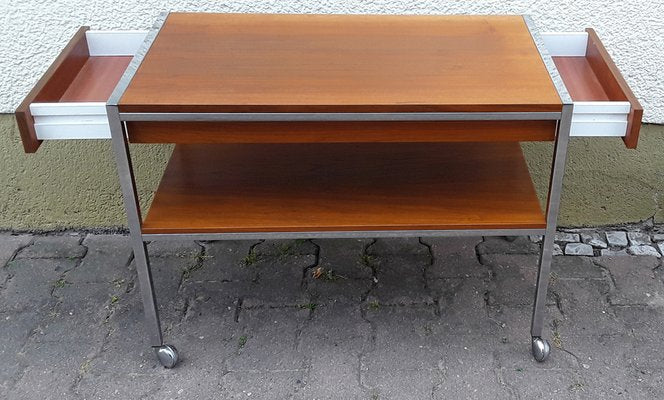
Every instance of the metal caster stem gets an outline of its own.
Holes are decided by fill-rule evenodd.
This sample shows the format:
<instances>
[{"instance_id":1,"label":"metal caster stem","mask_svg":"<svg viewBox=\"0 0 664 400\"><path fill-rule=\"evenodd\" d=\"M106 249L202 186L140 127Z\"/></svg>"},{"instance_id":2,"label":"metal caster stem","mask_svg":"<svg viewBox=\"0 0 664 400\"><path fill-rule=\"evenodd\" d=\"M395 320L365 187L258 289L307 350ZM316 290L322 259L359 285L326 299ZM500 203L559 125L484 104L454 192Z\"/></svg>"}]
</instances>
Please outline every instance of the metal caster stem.
<instances>
[{"instance_id":1,"label":"metal caster stem","mask_svg":"<svg viewBox=\"0 0 664 400\"><path fill-rule=\"evenodd\" d=\"M161 345L163 346L154 347L157 356L162 366L169 369L174 367L177 363L179 358L177 349L171 345Z\"/></svg>"},{"instance_id":2,"label":"metal caster stem","mask_svg":"<svg viewBox=\"0 0 664 400\"><path fill-rule=\"evenodd\" d=\"M540 337L532 337L532 353L536 361L541 362L545 361L548 357L551 349L549 344L547 340L543 339Z\"/></svg>"}]
</instances>

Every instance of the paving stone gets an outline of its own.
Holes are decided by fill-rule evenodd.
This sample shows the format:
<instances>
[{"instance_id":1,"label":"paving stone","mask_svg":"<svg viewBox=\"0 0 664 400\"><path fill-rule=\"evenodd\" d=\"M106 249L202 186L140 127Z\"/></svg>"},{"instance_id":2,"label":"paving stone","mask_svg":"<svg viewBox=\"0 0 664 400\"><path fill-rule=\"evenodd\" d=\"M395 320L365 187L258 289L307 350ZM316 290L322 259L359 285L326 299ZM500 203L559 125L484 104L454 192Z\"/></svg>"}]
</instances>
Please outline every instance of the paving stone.
<instances>
[{"instance_id":1,"label":"paving stone","mask_svg":"<svg viewBox=\"0 0 664 400\"><path fill-rule=\"evenodd\" d=\"M621 250L617 250L603 249L600 254L604 257L604 256L609 257L625 256L629 256L626 249Z\"/></svg>"},{"instance_id":2,"label":"paving stone","mask_svg":"<svg viewBox=\"0 0 664 400\"><path fill-rule=\"evenodd\" d=\"M107 334L106 317L111 313L112 309L119 306L126 301L123 288L119 288L110 283L97 283L79 284L68 283L60 287L55 287L53 295L58 301L39 322L38 326L34 330L32 341L43 343L50 342L59 343L72 341L79 344L101 342Z\"/></svg>"},{"instance_id":3,"label":"paving stone","mask_svg":"<svg viewBox=\"0 0 664 400\"><path fill-rule=\"evenodd\" d=\"M260 243L256 248L258 253L265 256L270 256L285 257L295 255L313 255L317 253L318 249L314 243L309 240L298 239L294 240L266 240Z\"/></svg>"},{"instance_id":4,"label":"paving stone","mask_svg":"<svg viewBox=\"0 0 664 400\"><path fill-rule=\"evenodd\" d=\"M560 232L556 232L554 240L557 242L566 243L573 243L580 242L580 235L576 233Z\"/></svg>"},{"instance_id":5,"label":"paving stone","mask_svg":"<svg viewBox=\"0 0 664 400\"><path fill-rule=\"evenodd\" d=\"M397 306L381 306L367 310L366 319L372 323L375 338L373 351L364 354L362 361L363 371L370 370L374 371L395 368L406 370L419 370L436 369L445 349L443 345L445 339L451 338L443 332L445 328L441 319L436 316L434 307L421 305L407 307ZM461 338L471 342L471 338Z\"/></svg>"},{"instance_id":6,"label":"paving stone","mask_svg":"<svg viewBox=\"0 0 664 400\"><path fill-rule=\"evenodd\" d=\"M299 340L299 334L310 316L311 309L296 307L289 307L287 308L269 308L243 309L239 316L238 322L241 326L241 330L244 344L238 343L237 351L228 357L226 365L229 371L237 372L244 371L263 371L263 372L307 369L307 358L302 353L297 351Z\"/></svg>"},{"instance_id":7,"label":"paving stone","mask_svg":"<svg viewBox=\"0 0 664 400\"><path fill-rule=\"evenodd\" d=\"M645 233L641 232L628 232L627 235L629 242L630 245L633 246L648 245L652 243L649 235Z\"/></svg>"},{"instance_id":8,"label":"paving stone","mask_svg":"<svg viewBox=\"0 0 664 400\"><path fill-rule=\"evenodd\" d=\"M639 256L650 256L660 258L661 254L653 247L649 245L634 245L627 248L627 252L632 255Z\"/></svg>"},{"instance_id":9,"label":"paving stone","mask_svg":"<svg viewBox=\"0 0 664 400\"><path fill-rule=\"evenodd\" d=\"M664 240L664 233L659 233L657 234L653 234L652 236L652 240L655 242L663 242Z\"/></svg>"},{"instance_id":10,"label":"paving stone","mask_svg":"<svg viewBox=\"0 0 664 400\"><path fill-rule=\"evenodd\" d=\"M612 304L620 305L641 304L658 304L664 296L664 283L656 277L654 270L659 264L655 257L599 257L597 262L608 270L612 276L615 284L615 289L610 293L609 298Z\"/></svg>"},{"instance_id":11,"label":"paving stone","mask_svg":"<svg viewBox=\"0 0 664 400\"><path fill-rule=\"evenodd\" d=\"M367 253L376 256L385 256L392 255L404 257L410 255L414 255L421 256L428 259L430 256L429 250L426 245L422 244L417 237L409 237L407 238L379 238L367 249Z\"/></svg>"},{"instance_id":12,"label":"paving stone","mask_svg":"<svg viewBox=\"0 0 664 400\"><path fill-rule=\"evenodd\" d=\"M132 377L146 376L162 370L149 343L144 314L141 304L140 294L136 291L127 295L124 300L116 305L105 324L108 328L107 337L100 346L100 352L90 360L86 373L82 378L79 388L81 394L92 394L96 392L113 393L115 389L120 389L120 394L127 393L128 388L120 386L113 386L123 382L130 382ZM164 341L179 348L184 359L188 358L187 354L191 351L188 347L194 347L194 342L189 346L179 346L185 344L184 339L178 338L174 341L170 340L168 331L164 337ZM145 380L142 380L148 388L156 389ZM135 386L132 390L140 393ZM167 325L162 322L163 328Z\"/></svg>"},{"instance_id":13,"label":"paving stone","mask_svg":"<svg viewBox=\"0 0 664 400\"><path fill-rule=\"evenodd\" d=\"M6 263L12 259L21 248L31 243L32 237L31 235L22 235L0 234L0 270L4 267Z\"/></svg>"},{"instance_id":14,"label":"paving stone","mask_svg":"<svg viewBox=\"0 0 664 400\"><path fill-rule=\"evenodd\" d=\"M371 297L376 299L382 304L388 305L429 304L433 304L433 298L427 289L424 274L425 269L428 264L427 260L419 257L414 259L412 257L394 255L388 258L379 258L375 285L370 294Z\"/></svg>"},{"instance_id":15,"label":"paving stone","mask_svg":"<svg viewBox=\"0 0 664 400\"><path fill-rule=\"evenodd\" d=\"M551 270L556 279L603 279L604 275L603 270L594 263L592 258L567 256L553 258Z\"/></svg>"},{"instance_id":16,"label":"paving stone","mask_svg":"<svg viewBox=\"0 0 664 400\"><path fill-rule=\"evenodd\" d=\"M259 260L258 256L252 257L248 256L251 250L258 243L255 241L218 241L204 244L204 254L197 255L202 267L191 271L185 279L192 281L225 282L229 281L236 282L246 281L247 282L258 280L258 271L255 267ZM252 254L256 254L255 249Z\"/></svg>"},{"instance_id":17,"label":"paving stone","mask_svg":"<svg viewBox=\"0 0 664 400\"><path fill-rule=\"evenodd\" d=\"M489 276L489 271L487 267L479 263L476 253L476 246L483 241L481 237L453 237L449 238L422 238L422 242L430 246L433 254L433 263L426 268L426 274L427 280L446 278L481 277L485 278Z\"/></svg>"},{"instance_id":18,"label":"paving stone","mask_svg":"<svg viewBox=\"0 0 664 400\"><path fill-rule=\"evenodd\" d=\"M581 335L564 335L562 339L565 350L577 357L580 366L578 370L584 379L583 386L579 387L584 398L602 399L607 398L651 398L638 388L638 380L632 376L631 368L627 367L630 350L630 346L625 345L633 339L622 333L611 335L602 334L598 329L595 334Z\"/></svg>"},{"instance_id":19,"label":"paving stone","mask_svg":"<svg viewBox=\"0 0 664 400\"><path fill-rule=\"evenodd\" d=\"M562 248L556 243L554 243L553 246L552 255L555 256L560 256L564 255Z\"/></svg>"},{"instance_id":20,"label":"paving stone","mask_svg":"<svg viewBox=\"0 0 664 400\"><path fill-rule=\"evenodd\" d=\"M305 370L284 370L286 371L264 372L260 371L232 372L228 373L223 376L219 396L219 398L228 399L288 399L293 398L302 390L305 385Z\"/></svg>"},{"instance_id":21,"label":"paving stone","mask_svg":"<svg viewBox=\"0 0 664 400\"><path fill-rule=\"evenodd\" d=\"M406 369L394 368L383 369L376 371L370 369L363 372L361 376L363 385L370 388L371 398L378 399L402 399L406 398L419 399L430 398L434 389L440 385L442 380L441 373L437 368L428 369L404 370Z\"/></svg>"},{"instance_id":22,"label":"paving stone","mask_svg":"<svg viewBox=\"0 0 664 400\"><path fill-rule=\"evenodd\" d=\"M249 267L257 269L257 278L254 285L255 289L250 291L244 295L244 306L249 307L268 305L289 305L296 306L310 303L310 297L303 286L304 270L315 265L316 257L312 254L294 254L285 256L270 256L260 260L257 264Z\"/></svg>"},{"instance_id":23,"label":"paving stone","mask_svg":"<svg viewBox=\"0 0 664 400\"><path fill-rule=\"evenodd\" d=\"M306 385L293 397L296 399L327 399L331 400L338 399L355 399L362 400L371 398L370 392L360 386L358 367L358 356L345 353L337 353L333 349L323 348L312 355L311 363L306 373Z\"/></svg>"},{"instance_id":24,"label":"paving stone","mask_svg":"<svg viewBox=\"0 0 664 400\"><path fill-rule=\"evenodd\" d=\"M57 282L66 272L75 268L77 260L71 259L16 259L7 264L6 268L10 279L5 283L5 287L0 293L0 311L16 310L37 310L55 302L51 294Z\"/></svg>"},{"instance_id":25,"label":"paving stone","mask_svg":"<svg viewBox=\"0 0 664 400\"><path fill-rule=\"evenodd\" d=\"M568 243L565 247L565 255L584 256L592 256L594 255L592 247L590 245L581 243Z\"/></svg>"},{"instance_id":26,"label":"paving stone","mask_svg":"<svg viewBox=\"0 0 664 400\"><path fill-rule=\"evenodd\" d=\"M608 245L612 247L624 247L628 245L627 234L622 231L611 231L605 233Z\"/></svg>"},{"instance_id":27,"label":"paving stone","mask_svg":"<svg viewBox=\"0 0 664 400\"><path fill-rule=\"evenodd\" d=\"M187 297L185 309L181 319L175 322L172 327L173 337L180 338L185 342L189 341L196 342L203 339L221 342L231 342L234 351L237 345L238 337L241 336L240 326L236 321L242 306L242 294L238 295L237 286L244 284L233 283L221 283L192 285L183 291L182 295ZM242 291L247 290L242 287Z\"/></svg>"},{"instance_id":28,"label":"paving stone","mask_svg":"<svg viewBox=\"0 0 664 400\"><path fill-rule=\"evenodd\" d=\"M489 306L487 312L489 320L493 323L494 328L488 332L494 342L493 349L511 345L520 345L523 351L530 351L531 343L531 321L533 309L533 304L530 305L518 305L514 306L500 305ZM544 324L542 336L550 340L552 337L552 328L554 320L560 318L560 314L555 305L547 305L545 312Z\"/></svg>"},{"instance_id":29,"label":"paving stone","mask_svg":"<svg viewBox=\"0 0 664 400\"><path fill-rule=\"evenodd\" d=\"M207 365L194 372L189 368L184 368L180 369L169 377L167 370L158 377L159 387L157 390L146 395L144 399L171 399L175 400L196 399L203 399L212 397L223 398L218 394L223 391L223 374L219 373L218 368L211 368Z\"/></svg>"},{"instance_id":30,"label":"paving stone","mask_svg":"<svg viewBox=\"0 0 664 400\"><path fill-rule=\"evenodd\" d=\"M155 257L150 259L150 268L151 268L155 294L159 303L165 304L178 299L178 291L183 280L183 274L187 271L192 269L197 263L196 259L177 257ZM133 272L136 269L135 260L130 264L130 268ZM140 284L136 278L135 286L140 290Z\"/></svg>"},{"instance_id":31,"label":"paving stone","mask_svg":"<svg viewBox=\"0 0 664 400\"><path fill-rule=\"evenodd\" d=\"M282 254L279 244L269 242L250 269L241 264L255 242L206 242L183 258L175 251L151 259L166 343L177 345L182 359L177 368L168 371L159 365L148 342L134 267L126 263L130 253L125 236L88 235L83 242L89 250L83 259L16 259L3 269L8 279L0 295L0 398L142 398L149 399L226 398L363 399L374 398L664 398L664 351L660 344L664 307L664 273L655 257L555 257L553 262L544 333L554 347L550 358L543 365L534 361L530 353L530 321L539 250L531 254L482 254L480 267L472 245L462 239L424 239L436 259L432 266L428 247L412 240L380 245L372 257L361 257L368 242L351 240L299 242L293 254ZM354 278L330 282L310 279L316 264ZM364 261L377 268L379 282L374 284L372 270ZM467 273L473 268L485 268L491 274ZM311 284L317 285L314 299L307 297ZM452 253L457 259L436 265ZM515 237L507 245L531 240ZM402 305L386 306L381 298Z\"/></svg>"},{"instance_id":32,"label":"paving stone","mask_svg":"<svg viewBox=\"0 0 664 400\"><path fill-rule=\"evenodd\" d=\"M598 334L586 337L571 337L566 340L566 349L576 356L584 367L580 370L586 379L585 391L591 398L613 398L619 396L623 398L662 398L664 391L662 384L661 366L664 361L664 352L658 347L652 347L653 340L658 340L661 336L660 329L661 319L655 325L648 321L648 317L663 317L661 313L647 315L648 307L639 306L633 307L616 307L617 314L629 329L625 333L613 335ZM612 349L608 353L605 349ZM649 328L654 326L654 331Z\"/></svg>"},{"instance_id":33,"label":"paving stone","mask_svg":"<svg viewBox=\"0 0 664 400\"><path fill-rule=\"evenodd\" d=\"M477 245L477 253L481 255L500 254L540 254L540 245L532 242L525 236L523 237L519 237L512 241L508 241L502 238L494 237L488 237L481 243Z\"/></svg>"},{"instance_id":34,"label":"paving stone","mask_svg":"<svg viewBox=\"0 0 664 400\"><path fill-rule=\"evenodd\" d=\"M23 248L16 256L17 259L35 258L63 258L70 259L83 257L86 252L86 248L80 244L82 239L79 235L64 235L62 236L35 236L32 245Z\"/></svg>"},{"instance_id":35,"label":"paving stone","mask_svg":"<svg viewBox=\"0 0 664 400\"><path fill-rule=\"evenodd\" d=\"M541 235L528 235L529 239L534 243L541 243L543 239L543 236Z\"/></svg>"},{"instance_id":36,"label":"paving stone","mask_svg":"<svg viewBox=\"0 0 664 400\"><path fill-rule=\"evenodd\" d=\"M608 246L606 242L600 234L596 232L589 233L581 233L581 239L583 243L590 245L595 248L606 249Z\"/></svg>"},{"instance_id":37,"label":"paving stone","mask_svg":"<svg viewBox=\"0 0 664 400\"><path fill-rule=\"evenodd\" d=\"M551 321L555 323L563 344L565 343L565 338L571 335L575 336L584 335L593 336L600 332L604 334L618 334L624 332L624 326L616 317L612 309L606 300L610 287L608 280L590 280L582 279L570 280L563 279L553 281L549 289L555 296L561 315L554 317Z\"/></svg>"},{"instance_id":38,"label":"paving stone","mask_svg":"<svg viewBox=\"0 0 664 400\"><path fill-rule=\"evenodd\" d=\"M490 346L457 347L451 346L438 365L442 375L442 382L433 390L432 399L512 399L513 395L509 387L503 384L497 373L498 364L494 357L494 351Z\"/></svg>"},{"instance_id":39,"label":"paving stone","mask_svg":"<svg viewBox=\"0 0 664 400\"><path fill-rule=\"evenodd\" d=\"M41 315L34 311L30 310L25 312L14 312L0 313L0 358L2 361L2 368L0 368L0 395L8 390L19 373L25 366L19 354L30 334L37 325Z\"/></svg>"},{"instance_id":40,"label":"paving stone","mask_svg":"<svg viewBox=\"0 0 664 400\"><path fill-rule=\"evenodd\" d=\"M298 343L298 350L306 357L311 360L307 376L307 384L297 397L304 399L321 399L346 398L351 399L368 398L368 394L360 386L358 368L360 355L371 348L371 325L362 318L359 306L340 303L334 303L317 307L312 315L312 319L302 329Z\"/></svg>"},{"instance_id":41,"label":"paving stone","mask_svg":"<svg viewBox=\"0 0 664 400\"><path fill-rule=\"evenodd\" d=\"M442 320L442 324L450 327L457 332L454 334L467 333L476 333L480 332L485 333L489 332L492 327L492 323L487 317L487 313L485 297L488 290L488 283L480 279L457 279L446 279L436 280L431 283L435 286L431 288L437 296L438 313Z\"/></svg>"},{"instance_id":42,"label":"paving stone","mask_svg":"<svg viewBox=\"0 0 664 400\"><path fill-rule=\"evenodd\" d=\"M637 341L643 343L652 343L661 339L661 327L664 320L664 307L660 307L648 305L631 305L625 306L614 307L614 313L619 320L624 324L625 328L624 334L630 336L625 340L631 344L635 344ZM653 354L664 354L664 349L658 347L651 350Z\"/></svg>"},{"instance_id":43,"label":"paving stone","mask_svg":"<svg viewBox=\"0 0 664 400\"><path fill-rule=\"evenodd\" d=\"M300 352L309 357L315 357L319 351L327 349L331 356L333 352L350 354L357 357L363 352L368 351L371 346L371 326L362 316L360 306L341 303L332 303L316 307L311 317L301 330L297 345Z\"/></svg>"},{"instance_id":44,"label":"paving stone","mask_svg":"<svg viewBox=\"0 0 664 400\"><path fill-rule=\"evenodd\" d=\"M28 245L32 241L32 236L28 235L20 235L0 234L0 291L4 288L6 282L9 277L9 268L5 268L5 266L16 254L21 248Z\"/></svg>"},{"instance_id":45,"label":"paving stone","mask_svg":"<svg viewBox=\"0 0 664 400\"><path fill-rule=\"evenodd\" d=\"M372 268L366 264L371 261L363 257L365 248L370 245L373 241L369 239L322 239L314 241L320 248L318 265L326 270L331 270L337 275L350 279L372 279Z\"/></svg>"},{"instance_id":46,"label":"paving stone","mask_svg":"<svg viewBox=\"0 0 664 400\"><path fill-rule=\"evenodd\" d=\"M373 274L371 267L367 265L374 261L372 258L363 257L364 250L373 240L340 239L316 240L320 249L320 253L317 266L307 271L305 277L307 290L316 303L328 303L338 301L357 304L366 296L373 284L372 278Z\"/></svg>"},{"instance_id":47,"label":"paving stone","mask_svg":"<svg viewBox=\"0 0 664 400\"><path fill-rule=\"evenodd\" d=\"M306 279L306 289L312 302L320 304L324 304L332 302L343 302L351 304L358 304L365 298L372 288L374 282L370 279L352 279L341 276L335 275L331 279L323 277L319 278L315 278L308 271Z\"/></svg>"},{"instance_id":48,"label":"paving stone","mask_svg":"<svg viewBox=\"0 0 664 400\"><path fill-rule=\"evenodd\" d=\"M653 354L652 346L652 342L644 343L637 342L632 350L629 362L631 367L630 369L633 386L639 391L636 393L645 393L640 398L648 398L659 399L664 398L664 372L661 367L664 362L664 358L660 352Z\"/></svg>"},{"instance_id":49,"label":"paving stone","mask_svg":"<svg viewBox=\"0 0 664 400\"><path fill-rule=\"evenodd\" d=\"M488 256L482 256L482 263L491 267L495 275L488 297L490 304L515 305L531 305L533 301L538 268L538 256L534 255L511 255L496 254Z\"/></svg>"},{"instance_id":50,"label":"paving stone","mask_svg":"<svg viewBox=\"0 0 664 400\"><path fill-rule=\"evenodd\" d=\"M496 353L501 367L499 371L502 380L513 392L514 398L533 399L576 399L582 395L582 389L585 382L578 369L578 365L573 356L561 351L553 351L545 363L538 363L534 361L529 351L525 351L520 347L507 346L502 348Z\"/></svg>"},{"instance_id":51,"label":"paving stone","mask_svg":"<svg viewBox=\"0 0 664 400\"><path fill-rule=\"evenodd\" d=\"M94 354L88 346L82 346L71 343L41 343L29 342L22 350L20 355L22 363L26 365L25 369L21 372L21 377L7 394L6 399L55 399L72 398L75 394L70 390L77 378L81 369L86 365L86 361Z\"/></svg>"},{"instance_id":52,"label":"paving stone","mask_svg":"<svg viewBox=\"0 0 664 400\"><path fill-rule=\"evenodd\" d=\"M132 252L129 242L128 237L123 235L88 235L83 242L87 248L87 252L80 265L75 269L67 274L66 281L70 283L108 283L121 284L122 279L126 282L131 273L128 265Z\"/></svg>"},{"instance_id":53,"label":"paving stone","mask_svg":"<svg viewBox=\"0 0 664 400\"><path fill-rule=\"evenodd\" d=\"M200 244L194 241L186 240L159 240L151 242L147 246L148 254L150 258L167 257L192 258L199 254L203 250Z\"/></svg>"},{"instance_id":54,"label":"paving stone","mask_svg":"<svg viewBox=\"0 0 664 400\"><path fill-rule=\"evenodd\" d=\"M374 350L365 354L361 359L360 369L362 384L380 398L395 399L407 397L418 398L429 397L434 387L442 381L437 363L444 357L445 347L444 342L449 338L441 332L442 323L435 315L433 308L428 306L396 307L382 306L368 312L367 317L375 327L375 345ZM463 338L470 342L471 338Z\"/></svg>"}]
</instances>

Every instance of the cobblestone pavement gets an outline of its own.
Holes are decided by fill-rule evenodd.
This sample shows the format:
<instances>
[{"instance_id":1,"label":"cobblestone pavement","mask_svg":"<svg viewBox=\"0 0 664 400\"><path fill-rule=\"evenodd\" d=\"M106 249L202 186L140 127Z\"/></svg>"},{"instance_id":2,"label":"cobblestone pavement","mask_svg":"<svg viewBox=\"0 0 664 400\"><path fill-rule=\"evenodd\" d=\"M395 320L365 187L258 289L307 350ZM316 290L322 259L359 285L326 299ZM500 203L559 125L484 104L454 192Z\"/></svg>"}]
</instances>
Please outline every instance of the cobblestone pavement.
<instances>
[{"instance_id":1,"label":"cobblestone pavement","mask_svg":"<svg viewBox=\"0 0 664 400\"><path fill-rule=\"evenodd\" d=\"M600 237L558 237L561 250L573 243L590 244L592 256L556 256L552 270L546 333L554 348L548 362L537 364L529 353L529 326L539 246L536 238L477 238L289 241L163 242L149 244L155 283L166 341L179 347L182 361L172 370L161 368L147 344L132 254L125 235L66 234L42 236L0 234L0 399L403 399L664 398L664 347L660 338L664 320L664 283L661 259L653 255L629 255L618 247L649 246L656 250L659 236L622 238L600 233ZM601 250L613 250L612 256L602 255Z\"/></svg>"}]
</instances>

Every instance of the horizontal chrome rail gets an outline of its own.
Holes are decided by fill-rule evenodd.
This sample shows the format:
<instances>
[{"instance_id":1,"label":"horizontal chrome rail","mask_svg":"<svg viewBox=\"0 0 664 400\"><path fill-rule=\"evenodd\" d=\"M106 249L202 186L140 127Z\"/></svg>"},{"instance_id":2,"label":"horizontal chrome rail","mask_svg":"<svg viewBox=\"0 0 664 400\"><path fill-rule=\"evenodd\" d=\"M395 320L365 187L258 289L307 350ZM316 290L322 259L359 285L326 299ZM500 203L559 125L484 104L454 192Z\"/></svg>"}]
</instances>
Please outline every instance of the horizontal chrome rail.
<instances>
[{"instance_id":1,"label":"horizontal chrome rail","mask_svg":"<svg viewBox=\"0 0 664 400\"><path fill-rule=\"evenodd\" d=\"M510 236L543 235L546 229L469 229L467 230L406 230L384 231L345 231L301 232L279 232L215 233L183 233L143 234L142 238L146 241L171 240L243 240L266 239L321 239L344 238L378 238L401 237L451 237L474 236Z\"/></svg>"}]
</instances>

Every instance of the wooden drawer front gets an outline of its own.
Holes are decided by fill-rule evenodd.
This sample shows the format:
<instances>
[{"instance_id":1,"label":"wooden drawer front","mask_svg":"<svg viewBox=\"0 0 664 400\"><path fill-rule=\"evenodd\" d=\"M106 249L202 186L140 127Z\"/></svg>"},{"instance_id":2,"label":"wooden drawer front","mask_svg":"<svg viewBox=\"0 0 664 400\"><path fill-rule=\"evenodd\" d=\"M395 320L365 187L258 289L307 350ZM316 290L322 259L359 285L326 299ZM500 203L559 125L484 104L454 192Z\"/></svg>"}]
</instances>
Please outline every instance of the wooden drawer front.
<instances>
[{"instance_id":1,"label":"wooden drawer front","mask_svg":"<svg viewBox=\"0 0 664 400\"><path fill-rule=\"evenodd\" d=\"M637 144L643 109L605 49L595 32L590 28L585 32L543 33L542 38L567 88L574 103L574 109L570 136L614 136L622 137L627 147L635 148Z\"/></svg>"},{"instance_id":2,"label":"wooden drawer front","mask_svg":"<svg viewBox=\"0 0 664 400\"><path fill-rule=\"evenodd\" d=\"M73 37L16 111L16 118L26 152L35 152L42 140L63 139L106 139L111 137L106 112L106 102L122 75L145 38L147 31L91 31L86 27L82 27Z\"/></svg>"},{"instance_id":3,"label":"wooden drawer front","mask_svg":"<svg viewBox=\"0 0 664 400\"><path fill-rule=\"evenodd\" d=\"M555 139L556 120L527 120L525 121L418 121L405 122L399 121L348 122L161 122L137 121L127 123L129 141L136 143L352 143L375 142L468 142L489 141L493 142L506 141L550 141Z\"/></svg>"}]
</instances>

